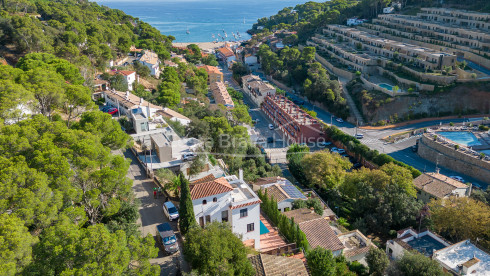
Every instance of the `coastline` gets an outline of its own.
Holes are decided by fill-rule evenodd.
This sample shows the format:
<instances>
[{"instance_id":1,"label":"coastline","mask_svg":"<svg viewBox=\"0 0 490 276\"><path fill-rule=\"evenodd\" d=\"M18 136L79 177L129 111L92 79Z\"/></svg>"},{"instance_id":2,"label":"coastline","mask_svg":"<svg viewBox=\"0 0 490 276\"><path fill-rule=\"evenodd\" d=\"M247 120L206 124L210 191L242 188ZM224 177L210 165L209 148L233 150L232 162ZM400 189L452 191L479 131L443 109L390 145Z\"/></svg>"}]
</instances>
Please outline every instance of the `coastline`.
<instances>
[{"instance_id":1,"label":"coastline","mask_svg":"<svg viewBox=\"0 0 490 276\"><path fill-rule=\"evenodd\" d=\"M239 45L242 43L241 41L237 42L225 41L221 41L219 42L174 42L171 44L175 47L186 47L191 44L195 44L202 50L206 51L211 52L218 48L225 46L225 44L232 45L230 46Z\"/></svg>"}]
</instances>

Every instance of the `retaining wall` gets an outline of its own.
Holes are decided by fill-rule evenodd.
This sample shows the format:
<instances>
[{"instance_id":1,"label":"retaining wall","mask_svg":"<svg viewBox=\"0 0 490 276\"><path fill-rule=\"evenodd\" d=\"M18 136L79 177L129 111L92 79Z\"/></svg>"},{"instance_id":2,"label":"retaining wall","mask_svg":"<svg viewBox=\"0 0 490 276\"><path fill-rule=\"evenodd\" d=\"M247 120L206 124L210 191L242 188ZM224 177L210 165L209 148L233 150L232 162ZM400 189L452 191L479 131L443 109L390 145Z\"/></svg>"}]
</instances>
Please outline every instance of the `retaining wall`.
<instances>
[{"instance_id":1,"label":"retaining wall","mask_svg":"<svg viewBox=\"0 0 490 276\"><path fill-rule=\"evenodd\" d=\"M485 161L460 151L455 150L453 147L449 147L434 140L432 136L428 134L424 134L418 146L418 154L422 157L434 163L438 163L442 166L461 173L469 175L485 183L490 183L490 162Z\"/></svg>"}]
</instances>

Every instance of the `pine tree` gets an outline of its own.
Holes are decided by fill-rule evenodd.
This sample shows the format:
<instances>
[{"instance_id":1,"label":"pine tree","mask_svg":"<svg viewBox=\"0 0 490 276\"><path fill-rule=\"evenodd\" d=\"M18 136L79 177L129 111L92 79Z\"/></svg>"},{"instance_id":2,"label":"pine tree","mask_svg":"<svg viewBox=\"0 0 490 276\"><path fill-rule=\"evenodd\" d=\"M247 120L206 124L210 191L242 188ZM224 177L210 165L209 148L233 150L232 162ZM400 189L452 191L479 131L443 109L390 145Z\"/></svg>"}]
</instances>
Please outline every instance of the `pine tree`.
<instances>
[{"instance_id":1,"label":"pine tree","mask_svg":"<svg viewBox=\"0 0 490 276\"><path fill-rule=\"evenodd\" d=\"M180 208L179 211L179 225L182 235L184 235L193 227L197 226L197 225L193 209L193 206L190 192L189 183L185 177L181 173L179 176L181 184Z\"/></svg>"}]
</instances>

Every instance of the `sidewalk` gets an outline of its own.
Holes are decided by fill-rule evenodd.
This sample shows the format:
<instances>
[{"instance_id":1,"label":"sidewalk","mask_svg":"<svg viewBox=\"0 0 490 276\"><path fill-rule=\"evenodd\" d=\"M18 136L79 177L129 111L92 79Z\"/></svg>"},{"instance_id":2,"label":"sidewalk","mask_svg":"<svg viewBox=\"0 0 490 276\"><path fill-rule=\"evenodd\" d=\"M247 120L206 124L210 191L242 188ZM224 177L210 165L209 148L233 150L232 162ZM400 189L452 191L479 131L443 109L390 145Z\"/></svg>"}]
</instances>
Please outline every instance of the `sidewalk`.
<instances>
[{"instance_id":1,"label":"sidewalk","mask_svg":"<svg viewBox=\"0 0 490 276\"><path fill-rule=\"evenodd\" d=\"M434 121L436 122L441 120L458 119L462 119L462 117L454 115L455 116L435 117L427 118L408 121L395 124L388 125L382 126L368 126L360 127L358 128L369 130L383 130L400 127L406 126L408 125L420 123ZM472 118L489 117L490 115L466 115L468 116L463 116L466 118Z\"/></svg>"}]
</instances>

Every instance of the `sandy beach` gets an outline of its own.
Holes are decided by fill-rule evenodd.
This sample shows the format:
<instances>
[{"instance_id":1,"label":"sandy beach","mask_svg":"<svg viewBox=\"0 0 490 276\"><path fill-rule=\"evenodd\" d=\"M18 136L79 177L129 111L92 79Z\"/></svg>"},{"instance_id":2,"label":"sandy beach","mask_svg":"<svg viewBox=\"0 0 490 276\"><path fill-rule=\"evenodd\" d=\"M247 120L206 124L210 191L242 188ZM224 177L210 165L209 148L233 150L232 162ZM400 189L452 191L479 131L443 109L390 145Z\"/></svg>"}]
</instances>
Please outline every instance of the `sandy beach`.
<instances>
[{"instance_id":1,"label":"sandy beach","mask_svg":"<svg viewBox=\"0 0 490 276\"><path fill-rule=\"evenodd\" d=\"M230 45L236 44L240 44L242 42L234 42L226 41L222 41L220 42L215 43L213 42L187 42L189 43L176 42L172 43L173 46L180 47L185 47L190 44L194 44L198 45L200 49L205 51L212 52L214 49L222 47L227 43Z\"/></svg>"}]
</instances>

